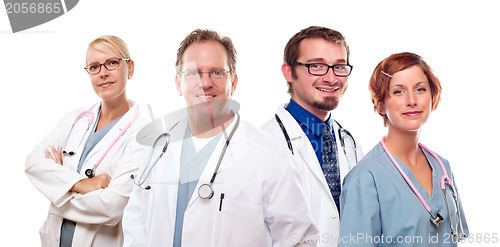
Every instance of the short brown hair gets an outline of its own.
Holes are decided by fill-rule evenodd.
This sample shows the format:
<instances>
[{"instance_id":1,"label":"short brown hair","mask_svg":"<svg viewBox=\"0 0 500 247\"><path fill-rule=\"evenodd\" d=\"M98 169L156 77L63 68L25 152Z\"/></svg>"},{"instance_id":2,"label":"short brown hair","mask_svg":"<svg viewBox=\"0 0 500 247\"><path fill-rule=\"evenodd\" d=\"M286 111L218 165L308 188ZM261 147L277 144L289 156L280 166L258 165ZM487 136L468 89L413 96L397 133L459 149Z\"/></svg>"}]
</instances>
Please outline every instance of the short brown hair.
<instances>
[{"instance_id":1,"label":"short brown hair","mask_svg":"<svg viewBox=\"0 0 500 247\"><path fill-rule=\"evenodd\" d=\"M202 30L200 29L196 29L184 38L186 39L181 42L177 52L177 56L175 65L177 74L181 72L182 59L186 49L188 48L188 46L194 43L205 41L214 41L220 43L225 49L227 53L228 57L228 63L230 70L233 74L236 74L236 57L237 53L232 41L229 37L223 36L221 37L217 32L210 30L206 29Z\"/></svg>"},{"instance_id":2,"label":"short brown hair","mask_svg":"<svg viewBox=\"0 0 500 247\"><path fill-rule=\"evenodd\" d=\"M284 62L292 67L292 75L295 79L297 77L295 72L294 63L297 59L299 55L299 46L302 40L310 38L322 38L326 40L334 43L343 45L345 47L347 55L347 62L349 65L349 58L350 52L344 36L340 32L324 27L314 26L310 26L310 27L303 29L294 35L288 42L285 47L284 52ZM288 89L288 93L292 94L292 88L289 82L287 82Z\"/></svg>"},{"instance_id":3,"label":"short brown hair","mask_svg":"<svg viewBox=\"0 0 500 247\"><path fill-rule=\"evenodd\" d=\"M385 102L385 98L389 93L390 80L395 73L405 70L416 65L420 67L429 81L432 99L432 110L436 109L440 101L440 97L442 89L440 81L434 74L430 67L422 58L422 57L416 54L408 52L404 52L391 55L380 62L374 70L369 82L369 88L373 105L374 105L374 110L384 118L384 127L387 123L387 117L380 112Z\"/></svg>"}]
</instances>

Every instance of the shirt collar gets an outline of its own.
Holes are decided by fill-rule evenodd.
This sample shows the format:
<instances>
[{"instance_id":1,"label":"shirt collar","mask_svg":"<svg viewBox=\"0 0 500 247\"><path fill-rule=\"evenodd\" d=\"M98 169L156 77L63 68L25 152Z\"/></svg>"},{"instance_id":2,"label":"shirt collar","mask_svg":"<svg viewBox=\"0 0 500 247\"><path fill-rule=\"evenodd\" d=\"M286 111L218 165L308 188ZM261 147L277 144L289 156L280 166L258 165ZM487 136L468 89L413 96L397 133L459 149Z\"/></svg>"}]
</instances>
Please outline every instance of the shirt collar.
<instances>
[{"instance_id":1,"label":"shirt collar","mask_svg":"<svg viewBox=\"0 0 500 247\"><path fill-rule=\"evenodd\" d=\"M329 124L331 130L333 130L331 122L331 114L329 114L328 119L324 122L291 99L290 98L290 102L284 107L300 124L304 126L318 137L320 137L325 123Z\"/></svg>"}]
</instances>

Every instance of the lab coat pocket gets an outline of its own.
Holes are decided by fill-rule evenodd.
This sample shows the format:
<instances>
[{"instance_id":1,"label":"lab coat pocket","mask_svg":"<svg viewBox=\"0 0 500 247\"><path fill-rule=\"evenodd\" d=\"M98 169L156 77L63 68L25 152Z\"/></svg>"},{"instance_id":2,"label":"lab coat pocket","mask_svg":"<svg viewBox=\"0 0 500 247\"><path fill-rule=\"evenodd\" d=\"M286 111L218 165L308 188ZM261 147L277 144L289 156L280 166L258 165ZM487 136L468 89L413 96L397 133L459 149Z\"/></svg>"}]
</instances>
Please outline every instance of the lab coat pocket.
<instances>
[{"instance_id":1,"label":"lab coat pocket","mask_svg":"<svg viewBox=\"0 0 500 247\"><path fill-rule=\"evenodd\" d=\"M217 234L214 239L218 239L216 246L266 246L266 226L263 215L263 205L251 205L226 198L220 201L218 216L217 217L216 228Z\"/></svg>"}]
</instances>

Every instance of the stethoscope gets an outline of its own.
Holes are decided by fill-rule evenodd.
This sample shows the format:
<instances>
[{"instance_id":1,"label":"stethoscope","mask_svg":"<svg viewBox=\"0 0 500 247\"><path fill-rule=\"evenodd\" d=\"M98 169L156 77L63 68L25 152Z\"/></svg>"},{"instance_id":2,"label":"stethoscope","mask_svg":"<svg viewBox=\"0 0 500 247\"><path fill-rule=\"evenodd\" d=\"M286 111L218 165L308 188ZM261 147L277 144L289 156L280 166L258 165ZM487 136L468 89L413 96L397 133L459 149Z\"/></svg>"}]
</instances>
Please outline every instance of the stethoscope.
<instances>
[{"instance_id":1,"label":"stethoscope","mask_svg":"<svg viewBox=\"0 0 500 247\"><path fill-rule=\"evenodd\" d=\"M87 129L80 140L78 146L80 146L85 138L85 133L87 133L95 119L95 115L91 110L100 103L97 103L89 109L81 112L75 119L71 127L67 137L65 143L62 153L66 156L72 156L77 153L74 151L67 151L66 148L69 139L73 131L74 127L79 120L84 117L87 117L88 119ZM93 167L85 170L85 175L89 178L95 177L95 171L101 162L105 157L110 150L123 134L124 134L137 118L139 114L139 110L137 108L131 120L122 130L117 136Z\"/></svg>"},{"instance_id":2,"label":"stethoscope","mask_svg":"<svg viewBox=\"0 0 500 247\"><path fill-rule=\"evenodd\" d=\"M337 121L332 119L338 126L338 134L340 141L341 146L350 166L350 162L347 157L346 146L344 136L341 134L343 133L348 136L349 136L352 141L354 149L356 163L358 163L357 152L357 145L355 140L349 131L348 131L341 126ZM288 147L292 153L293 155L294 153L293 146L290 138L285 127L281 120L278 116L279 115L275 114L275 118L282 131L287 142Z\"/></svg>"},{"instance_id":3,"label":"stethoscope","mask_svg":"<svg viewBox=\"0 0 500 247\"><path fill-rule=\"evenodd\" d=\"M459 240L465 239L467 236L464 232L461 217L459 205L458 200L458 195L454 185L448 176L447 172L443 163L439 157L433 152L429 149L420 143L418 143L419 146L428 152L437 160L441 167L443 174L441 178L441 188L443 193L447 208L450 224L451 234ZM394 165L410 187L423 205L426 210L430 215L431 217L430 221L437 227L439 227L440 222L445 219L438 213L434 214L420 193L399 165L392 154L388 149L385 143L385 137L383 137L381 141L381 145L391 160ZM446 186L446 182L452 188L454 201L455 203L457 214L456 225L453 229L451 218L450 208L448 204L447 196L446 191ZM458 229L459 226L461 232L460 234L454 229Z\"/></svg>"},{"instance_id":4,"label":"stethoscope","mask_svg":"<svg viewBox=\"0 0 500 247\"><path fill-rule=\"evenodd\" d=\"M205 183L201 184L198 190L198 194L200 198L205 199L210 199L213 197L214 193L212 186L218 173L222 160L226 151L235 132L239 125L240 117L238 113L235 113L236 117L235 125L228 137L227 137L217 163L216 167L212 176L209 183ZM165 153L167 151L170 140L170 136L169 132L180 122L178 122L172 126L168 132L160 134L157 138L153 144L153 152L157 144L162 138L167 139L160 154L151 165L149 165L151 161L151 155L147 163L148 165L144 170L142 174L137 178L138 182L133 174L131 178L137 186L141 188L146 190L150 190L152 186L148 185L143 187L143 183L144 184L149 174L152 169ZM223 129L224 134L226 129Z\"/></svg>"}]
</instances>

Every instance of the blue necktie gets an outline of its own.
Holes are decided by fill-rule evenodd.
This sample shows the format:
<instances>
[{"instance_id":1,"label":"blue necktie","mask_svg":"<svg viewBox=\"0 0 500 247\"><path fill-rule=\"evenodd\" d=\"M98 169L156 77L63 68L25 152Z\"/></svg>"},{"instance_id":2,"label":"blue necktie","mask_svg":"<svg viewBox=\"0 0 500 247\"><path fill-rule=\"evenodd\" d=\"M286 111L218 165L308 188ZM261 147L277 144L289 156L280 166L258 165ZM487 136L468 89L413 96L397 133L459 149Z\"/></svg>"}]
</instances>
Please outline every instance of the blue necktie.
<instances>
[{"instance_id":1,"label":"blue necktie","mask_svg":"<svg viewBox=\"0 0 500 247\"><path fill-rule=\"evenodd\" d=\"M340 178L340 173L338 165L337 155L337 148L335 144L335 137L332 132L328 124L325 123L322 133L323 142L322 151L322 169L329 188L338 210L340 211L340 207L339 198L341 193Z\"/></svg>"}]
</instances>

